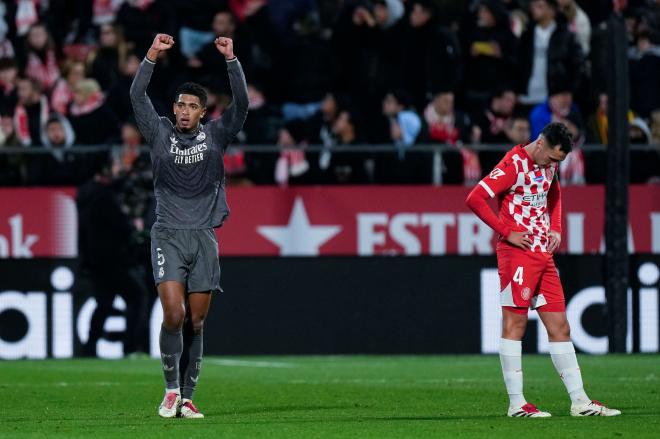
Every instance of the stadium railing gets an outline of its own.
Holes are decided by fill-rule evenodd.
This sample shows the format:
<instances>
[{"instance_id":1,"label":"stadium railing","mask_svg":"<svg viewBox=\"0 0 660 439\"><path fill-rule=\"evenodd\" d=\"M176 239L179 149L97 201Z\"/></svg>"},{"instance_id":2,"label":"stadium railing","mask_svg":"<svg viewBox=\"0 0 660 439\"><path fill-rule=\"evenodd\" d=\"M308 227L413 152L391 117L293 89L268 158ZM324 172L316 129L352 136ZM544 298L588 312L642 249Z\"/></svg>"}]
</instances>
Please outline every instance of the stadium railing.
<instances>
[{"instance_id":1,"label":"stadium railing","mask_svg":"<svg viewBox=\"0 0 660 439\"><path fill-rule=\"evenodd\" d=\"M511 148L511 144L481 144L456 146L447 144L419 144L403 148L406 158L423 155L429 176L427 183L437 185L445 184L445 175L448 169L447 161L448 157L457 157L461 148L467 148L477 153L482 163L482 171L485 172L497 163L504 152ZM401 151L394 144L355 144L346 146L305 145L288 149L300 148L309 154L327 152L337 156L359 154L368 156L375 155L397 160ZM658 177L660 166L660 144L631 144L630 149L633 159L631 166L632 172L641 171L642 178ZM120 144L107 144L105 145L77 145L62 149L62 151L83 156L98 153L118 153L124 146ZM0 146L0 159L4 156L24 156L27 160L35 156L51 154L53 150L45 147ZM228 151L255 154L277 155L285 148L271 144L261 145L231 145ZM589 168L590 159L598 159L594 167L602 168L606 159L605 153L608 146L600 144L586 144L579 147L585 155L585 162ZM143 145L138 148L140 153L150 152L150 146ZM597 181L587 181L591 183L601 183L605 180Z\"/></svg>"}]
</instances>

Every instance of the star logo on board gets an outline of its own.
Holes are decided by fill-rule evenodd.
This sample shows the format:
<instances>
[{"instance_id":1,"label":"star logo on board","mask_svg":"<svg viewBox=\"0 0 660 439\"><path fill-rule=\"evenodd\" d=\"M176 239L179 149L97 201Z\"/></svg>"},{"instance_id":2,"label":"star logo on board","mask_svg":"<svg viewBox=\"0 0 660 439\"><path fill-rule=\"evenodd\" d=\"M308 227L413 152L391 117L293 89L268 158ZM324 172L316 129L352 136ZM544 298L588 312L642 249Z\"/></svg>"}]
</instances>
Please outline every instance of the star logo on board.
<instances>
[{"instance_id":1,"label":"star logo on board","mask_svg":"<svg viewBox=\"0 0 660 439\"><path fill-rule=\"evenodd\" d=\"M279 247L281 256L318 256L320 251L319 248L341 231L341 227L336 225L311 225L303 202L302 197L296 197L290 217L287 225L281 226L261 226L257 227L258 233L271 242Z\"/></svg>"}]
</instances>

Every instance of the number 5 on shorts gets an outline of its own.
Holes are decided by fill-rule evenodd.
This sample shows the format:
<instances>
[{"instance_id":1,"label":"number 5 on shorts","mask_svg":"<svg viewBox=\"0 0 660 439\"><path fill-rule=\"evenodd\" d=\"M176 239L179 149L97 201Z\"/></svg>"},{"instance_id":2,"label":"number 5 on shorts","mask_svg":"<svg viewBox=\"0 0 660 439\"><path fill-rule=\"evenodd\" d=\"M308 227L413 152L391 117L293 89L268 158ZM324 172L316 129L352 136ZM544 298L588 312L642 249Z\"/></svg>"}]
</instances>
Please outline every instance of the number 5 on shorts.
<instances>
[{"instance_id":1,"label":"number 5 on shorts","mask_svg":"<svg viewBox=\"0 0 660 439\"><path fill-rule=\"evenodd\" d=\"M515 272L513 277L513 281L518 283L520 285L524 284L523 283L523 268L522 266L518 266Z\"/></svg>"}]
</instances>

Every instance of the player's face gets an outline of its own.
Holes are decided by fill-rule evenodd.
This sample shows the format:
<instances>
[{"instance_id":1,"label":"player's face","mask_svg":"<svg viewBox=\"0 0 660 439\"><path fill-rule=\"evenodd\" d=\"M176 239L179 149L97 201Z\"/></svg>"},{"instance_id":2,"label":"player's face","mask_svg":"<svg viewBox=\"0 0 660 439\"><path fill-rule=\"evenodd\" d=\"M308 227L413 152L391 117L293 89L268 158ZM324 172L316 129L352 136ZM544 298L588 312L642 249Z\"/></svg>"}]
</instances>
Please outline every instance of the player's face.
<instances>
[{"instance_id":1,"label":"player's face","mask_svg":"<svg viewBox=\"0 0 660 439\"><path fill-rule=\"evenodd\" d=\"M537 158L536 163L541 167L547 167L553 164L558 163L562 161L566 158L567 154L560 150L560 145L552 147L543 142L543 144L539 145L540 149Z\"/></svg>"},{"instance_id":2,"label":"player's face","mask_svg":"<svg viewBox=\"0 0 660 439\"><path fill-rule=\"evenodd\" d=\"M174 111L176 119L176 126L182 131L188 131L197 127L201 119L205 115L206 109L201 104L199 97L187 94L180 94L174 104Z\"/></svg>"}]
</instances>

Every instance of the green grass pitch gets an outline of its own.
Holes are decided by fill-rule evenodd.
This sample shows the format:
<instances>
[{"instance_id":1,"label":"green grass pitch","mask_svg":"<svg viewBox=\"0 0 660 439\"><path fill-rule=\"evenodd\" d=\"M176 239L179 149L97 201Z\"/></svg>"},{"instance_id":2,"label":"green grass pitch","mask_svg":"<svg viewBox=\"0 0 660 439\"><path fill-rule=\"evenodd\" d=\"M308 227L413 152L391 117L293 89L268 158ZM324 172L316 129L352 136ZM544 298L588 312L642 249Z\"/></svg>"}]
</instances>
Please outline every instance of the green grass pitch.
<instances>
[{"instance_id":1,"label":"green grass pitch","mask_svg":"<svg viewBox=\"0 0 660 439\"><path fill-rule=\"evenodd\" d=\"M507 402L497 356L427 356L249 357L205 357L195 402L206 416L203 420L161 419L157 416L157 407L162 397L163 385L159 362L151 359L106 361L98 360L61 360L0 362L0 389L4 398L0 411L0 438L38 437L96 438L326 438L520 437L577 438L660 437L660 355L602 356L579 356L588 395L624 411L618 418L570 418L568 397L548 355L523 356L526 398L554 415L549 419L511 419L504 416Z\"/></svg>"}]
</instances>

